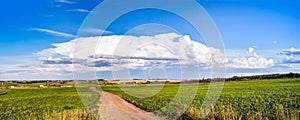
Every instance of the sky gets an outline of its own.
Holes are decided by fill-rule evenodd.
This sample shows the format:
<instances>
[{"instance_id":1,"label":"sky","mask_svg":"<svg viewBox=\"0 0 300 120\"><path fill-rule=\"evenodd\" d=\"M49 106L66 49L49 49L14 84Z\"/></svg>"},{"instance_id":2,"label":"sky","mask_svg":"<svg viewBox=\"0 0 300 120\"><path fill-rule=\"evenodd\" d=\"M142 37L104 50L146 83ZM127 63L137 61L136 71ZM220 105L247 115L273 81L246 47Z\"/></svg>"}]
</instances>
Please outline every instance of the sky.
<instances>
[{"instance_id":1,"label":"sky","mask_svg":"<svg viewBox=\"0 0 300 120\"><path fill-rule=\"evenodd\" d=\"M112 79L128 79L139 78L148 79L152 78L185 79L216 77L212 71L218 72L226 67L223 77L278 73L300 72L300 28L300 2L296 1L270 0L254 0L250 1L230 0L197 0L198 4L202 6L213 21L222 37L224 49L215 48L208 45L201 34L188 21L174 13L157 9L141 9L121 15L106 28L100 25L108 18L115 13L116 8L122 8L131 7L137 5L130 3L119 5L115 2L108 3L109 11L96 11L104 2L100 0L45 0L41 1L28 0L22 1L2 1L0 9L0 14L2 15L0 33L0 80L29 80L52 79L75 79L74 66L82 68L88 72L93 69L97 78ZM200 15L198 10L190 10L188 4L180 4L175 8L196 17ZM96 13L107 13L97 17L90 26L84 26L93 16L100 15ZM79 51L74 50L74 45L79 43L83 46ZM82 73L88 75L79 79L89 79L88 74ZM84 56L76 58L79 54ZM219 67L213 67L214 63ZM94 51L89 51L92 47Z\"/></svg>"}]
</instances>

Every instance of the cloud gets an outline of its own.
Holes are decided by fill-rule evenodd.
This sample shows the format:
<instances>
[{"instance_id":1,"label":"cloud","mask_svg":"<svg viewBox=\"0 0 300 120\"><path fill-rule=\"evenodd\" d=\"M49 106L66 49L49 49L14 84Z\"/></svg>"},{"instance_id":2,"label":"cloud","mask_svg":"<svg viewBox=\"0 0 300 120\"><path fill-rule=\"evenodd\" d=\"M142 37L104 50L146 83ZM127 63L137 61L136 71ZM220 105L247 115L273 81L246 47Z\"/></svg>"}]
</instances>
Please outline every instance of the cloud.
<instances>
[{"instance_id":1,"label":"cloud","mask_svg":"<svg viewBox=\"0 0 300 120\"><path fill-rule=\"evenodd\" d=\"M136 27L135 27L129 31L128 31L127 35L128 34L136 36L152 36L160 34L171 33L175 31L171 28L167 26L161 24L155 23L146 23L148 24L143 24ZM149 29L150 28L152 29Z\"/></svg>"},{"instance_id":2,"label":"cloud","mask_svg":"<svg viewBox=\"0 0 300 120\"><path fill-rule=\"evenodd\" d=\"M292 48L288 49L283 49L281 53L279 54L285 55L285 59L283 59L283 62L288 64L299 63L300 63L300 49Z\"/></svg>"},{"instance_id":3,"label":"cloud","mask_svg":"<svg viewBox=\"0 0 300 120\"><path fill-rule=\"evenodd\" d=\"M71 34L60 32L47 29L39 28L30 28L32 29L28 29L31 30L41 32L42 32L56 36L59 36L73 38L77 36Z\"/></svg>"},{"instance_id":4,"label":"cloud","mask_svg":"<svg viewBox=\"0 0 300 120\"><path fill-rule=\"evenodd\" d=\"M203 67L208 67L215 63L216 64L222 64L226 63L226 59L224 59L224 53L220 50L210 47L205 46L204 44L192 41L188 35L180 35L173 33L169 33L165 34L161 34L153 36L135 36L113 35L109 36L89 37L75 39L65 43L53 44L55 48L51 48L43 50L37 53L43 60L43 64L69 64L68 60L75 59L84 65L89 67L94 66L108 70L109 68L114 69L141 69L155 66L156 67L170 66L182 64L183 66L188 65L200 65ZM75 43L82 45L80 51L72 51L72 47L76 44ZM96 51L90 51L84 49L86 48L93 48L96 46Z\"/></svg>"},{"instance_id":5,"label":"cloud","mask_svg":"<svg viewBox=\"0 0 300 120\"><path fill-rule=\"evenodd\" d=\"M253 53L254 52L254 48L250 47L248 49L248 53Z\"/></svg>"},{"instance_id":6,"label":"cloud","mask_svg":"<svg viewBox=\"0 0 300 120\"><path fill-rule=\"evenodd\" d=\"M300 56L298 55L289 55L291 56L286 56L286 59L284 59L284 63L300 63Z\"/></svg>"},{"instance_id":7,"label":"cloud","mask_svg":"<svg viewBox=\"0 0 300 120\"><path fill-rule=\"evenodd\" d=\"M171 71L179 71L177 72L165 73L176 78L180 77L180 69L190 69L192 70L187 70L192 73L196 71L190 67L200 67L201 77L210 77L212 65L223 65L225 64L229 71L229 75L256 74L280 71L284 66L274 62L274 60L263 57L257 54L255 49L252 47L245 51L238 51L244 53L229 55L231 58L225 58L223 51L192 40L188 35L181 35L174 33L169 33L150 36L111 35L107 36L87 37L77 38L67 42L52 44L53 48L48 48L36 53L36 54L40 59L36 65L32 63L24 65L18 65L9 67L1 68L0 75L2 79L18 78L35 79L72 79L73 66L77 66L81 68L90 68L86 70L95 70L99 73L104 74L110 78L123 78L119 76L112 76L111 73L107 74L108 71L112 71L124 73L128 73L128 69L133 76L139 76L138 73L131 71L139 71L148 72L154 69L167 69ZM287 69L291 71L296 71L298 70L290 66ZM80 45L80 47L75 50L74 45Z\"/></svg>"},{"instance_id":8,"label":"cloud","mask_svg":"<svg viewBox=\"0 0 300 120\"><path fill-rule=\"evenodd\" d=\"M72 65L60 64L53 65L51 64L40 64L39 61L29 61L27 62L26 62L18 64L14 64L8 65L10 64L1 65L0 74L0 80L47 80L72 79Z\"/></svg>"},{"instance_id":9,"label":"cloud","mask_svg":"<svg viewBox=\"0 0 300 120\"><path fill-rule=\"evenodd\" d=\"M68 58L58 58L52 59L54 58L50 57L49 58L45 60L41 60L41 63L44 64L72 64L72 60Z\"/></svg>"},{"instance_id":10,"label":"cloud","mask_svg":"<svg viewBox=\"0 0 300 120\"><path fill-rule=\"evenodd\" d=\"M261 57L252 57L248 58L244 57L242 58L235 58L231 60L227 67L236 68L246 68L250 69L259 68L265 68L272 67L274 64L274 60L272 59L268 59Z\"/></svg>"},{"instance_id":11,"label":"cloud","mask_svg":"<svg viewBox=\"0 0 300 120\"><path fill-rule=\"evenodd\" d=\"M300 55L300 49L291 48L289 49L283 49L281 53L281 54L288 55Z\"/></svg>"},{"instance_id":12,"label":"cloud","mask_svg":"<svg viewBox=\"0 0 300 120\"><path fill-rule=\"evenodd\" d=\"M0 73L0 77L1 79L17 77L37 79L43 77L43 79L72 79L73 66L78 66L84 68L90 68L87 70L95 70L104 74L109 71L112 79L111 71L125 71L129 69L129 71L141 71L145 72L150 71L153 69L167 69L171 71L177 71L180 75L180 68L185 69L192 69L188 72L192 73L196 71L190 67L200 67L201 75L209 78L211 73L211 68L214 64L221 67L225 64L231 75L238 75L250 72L254 74L264 73L289 70L292 71L297 71L295 68L289 67L283 70L284 64L276 63L273 59L264 57L256 53L257 51L252 47L247 49L247 51L233 51L228 53L229 58L225 58L225 53L221 50L216 48L205 46L207 45L191 40L190 35L181 35L174 33L167 33L148 36L116 35L77 38L67 42L51 44L53 47L42 50L36 53L40 60L35 64L32 63L24 65L19 65L2 67ZM174 76L181 77L174 72L169 73ZM77 45L77 49L73 47Z\"/></svg>"},{"instance_id":13,"label":"cloud","mask_svg":"<svg viewBox=\"0 0 300 120\"><path fill-rule=\"evenodd\" d=\"M75 4L77 3L72 1L66 0L55 0L55 2L62 3L71 4Z\"/></svg>"},{"instance_id":14,"label":"cloud","mask_svg":"<svg viewBox=\"0 0 300 120\"><path fill-rule=\"evenodd\" d=\"M179 35L175 33L169 33L165 34L161 34L153 36L130 36L118 35L95 37L88 37L75 39L66 43L53 44L55 48L46 49L38 53L40 56L44 56L47 60L45 63L52 64L67 64L71 63L65 60L72 58L74 54L81 55L74 58L80 61L85 61L85 66L91 66L104 67L106 71L110 66L116 66L120 69L134 69L151 67L156 66L160 67L165 66L179 66L177 65L185 66L198 65L204 69L210 67L214 64L225 65L229 68L257 69L273 67L276 64L273 59L269 59L261 56L256 53L254 48L250 47L247 51L249 55L242 56L238 56L228 59L221 50L211 47L209 47L201 43L194 41L187 35ZM72 47L77 42L79 41L83 48L76 52L72 52ZM96 51L90 51L84 50L84 48L89 48L97 46ZM56 58L64 58L62 59L54 59ZM50 56L52 60L49 60ZM129 48L134 48L133 50Z\"/></svg>"},{"instance_id":15,"label":"cloud","mask_svg":"<svg viewBox=\"0 0 300 120\"><path fill-rule=\"evenodd\" d=\"M227 65L227 67L234 68L245 68L252 69L267 68L271 67L275 65L275 63L273 59L268 59L261 56L260 56L256 53L254 48L250 47L251 48L248 48L247 52L252 55L250 57L246 57L236 58L231 59Z\"/></svg>"},{"instance_id":16,"label":"cloud","mask_svg":"<svg viewBox=\"0 0 300 120\"><path fill-rule=\"evenodd\" d=\"M91 12L91 11L84 9L71 9L66 11L71 12L76 12L87 13Z\"/></svg>"},{"instance_id":17,"label":"cloud","mask_svg":"<svg viewBox=\"0 0 300 120\"><path fill-rule=\"evenodd\" d=\"M84 28L80 30L81 32L93 34L99 34L97 35L101 34L106 35L110 35L115 34L113 32L109 31L96 28Z\"/></svg>"}]
</instances>

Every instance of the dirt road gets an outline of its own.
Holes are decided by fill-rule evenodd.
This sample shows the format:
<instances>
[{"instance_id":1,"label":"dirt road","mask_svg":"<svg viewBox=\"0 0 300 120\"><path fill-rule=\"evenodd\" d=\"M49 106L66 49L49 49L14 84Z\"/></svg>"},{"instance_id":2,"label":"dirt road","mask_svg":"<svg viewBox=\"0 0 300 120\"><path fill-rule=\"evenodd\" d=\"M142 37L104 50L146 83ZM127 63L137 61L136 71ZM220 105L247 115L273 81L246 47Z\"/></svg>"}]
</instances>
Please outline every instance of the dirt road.
<instances>
[{"instance_id":1,"label":"dirt road","mask_svg":"<svg viewBox=\"0 0 300 120\"><path fill-rule=\"evenodd\" d=\"M99 111L100 119L103 120L160 120L164 118L162 118L157 116L152 113L148 112L145 111L137 107L123 99L119 96L108 92L100 91L95 88L90 88L95 92L96 92L100 94L100 97L98 105L99 107Z\"/></svg>"}]
</instances>

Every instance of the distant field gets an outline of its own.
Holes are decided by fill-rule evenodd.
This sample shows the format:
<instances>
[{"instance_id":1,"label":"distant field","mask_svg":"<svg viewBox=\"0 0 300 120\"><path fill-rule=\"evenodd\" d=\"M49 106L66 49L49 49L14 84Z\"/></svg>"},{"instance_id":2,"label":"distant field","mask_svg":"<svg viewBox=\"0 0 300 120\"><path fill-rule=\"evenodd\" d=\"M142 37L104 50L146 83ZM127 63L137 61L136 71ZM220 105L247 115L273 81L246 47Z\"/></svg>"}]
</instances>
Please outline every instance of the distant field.
<instances>
[{"instance_id":1,"label":"distant field","mask_svg":"<svg viewBox=\"0 0 300 120\"><path fill-rule=\"evenodd\" d=\"M36 88L32 89L12 89L0 90L0 92L7 94L0 94L0 119L5 120L10 119L8 120L29 119L51 119L55 120L60 119L94 119L89 112L86 111L77 93L76 88Z\"/></svg>"},{"instance_id":2,"label":"distant field","mask_svg":"<svg viewBox=\"0 0 300 120\"><path fill-rule=\"evenodd\" d=\"M221 95L214 110L208 115L206 119L299 119L300 113L300 81L299 77L294 79L281 79L263 80L241 81L237 81L225 82L225 84ZM119 87L115 86L102 86L102 89L109 92L120 95L121 96L128 101L147 111L153 111L158 110L169 103L177 92L179 85L177 84L166 84L163 88L159 93L152 97L146 98L140 98L134 97L124 93ZM197 114L205 96L209 85L208 83L200 83L197 94L193 102L192 107L189 108L182 117L188 119L195 119L199 117ZM142 89L146 91L141 91L141 93L145 93L152 90L159 89L160 85L153 85L148 89ZM161 111L156 114L168 116L170 118L172 118L172 113L168 113L168 111ZM127 89L134 89L132 85L126 85ZM187 89L192 86L198 84L190 84L185 86Z\"/></svg>"}]
</instances>

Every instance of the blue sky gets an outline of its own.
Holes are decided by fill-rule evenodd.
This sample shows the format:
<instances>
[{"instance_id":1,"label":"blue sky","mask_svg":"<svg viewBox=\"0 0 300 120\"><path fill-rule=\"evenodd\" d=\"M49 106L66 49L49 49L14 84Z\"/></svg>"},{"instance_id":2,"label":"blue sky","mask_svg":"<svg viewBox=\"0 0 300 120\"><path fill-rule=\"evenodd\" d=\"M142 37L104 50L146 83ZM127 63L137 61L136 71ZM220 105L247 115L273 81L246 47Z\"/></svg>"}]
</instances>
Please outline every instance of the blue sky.
<instances>
[{"instance_id":1,"label":"blue sky","mask_svg":"<svg viewBox=\"0 0 300 120\"><path fill-rule=\"evenodd\" d=\"M227 76L238 75L244 75L293 72L299 72L300 54L300 17L300 2L295 1L271 0L262 1L258 0L247 1L233 0L198 0L197 2L204 7L204 8L211 17L222 35L227 58L229 58ZM93 9L103 1L99 0L47 0L39 1L27 0L25 1L18 1L17 5L15 1L2 1L0 11L2 15L0 33L1 31L0 41L0 79L72 79L72 73L67 64L47 64L44 61L58 60L65 59L66 55L59 59L56 53L62 45L55 46L54 43L58 44L67 43L75 39L82 22L84 21L88 14L93 14ZM138 25L149 23L157 23L169 26L180 34L185 35L189 35L192 40L205 45L199 34L189 25L190 24L174 14L158 10L146 9L132 12L122 16L104 31L103 28L93 28L85 29L86 37L96 36L103 32L106 36L123 35ZM132 32L130 35L137 36L145 35L152 36L173 32L170 29L156 28L158 30L151 32L143 31L140 29ZM99 70L99 78L112 78L111 72L104 70ZM137 69L132 69L133 76L137 77L141 74ZM175 78L176 70L169 70L170 78ZM209 72L204 70L200 75L207 77ZM101 18L97 21L101 24ZM261 65L258 61L263 62ZM196 15L198 13L190 13ZM242 63L246 61L249 63Z\"/></svg>"}]
</instances>

